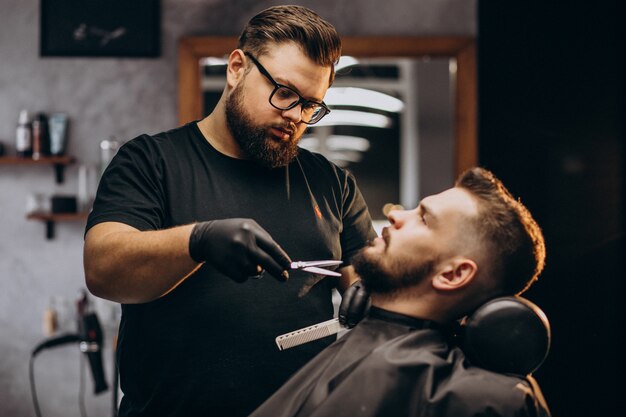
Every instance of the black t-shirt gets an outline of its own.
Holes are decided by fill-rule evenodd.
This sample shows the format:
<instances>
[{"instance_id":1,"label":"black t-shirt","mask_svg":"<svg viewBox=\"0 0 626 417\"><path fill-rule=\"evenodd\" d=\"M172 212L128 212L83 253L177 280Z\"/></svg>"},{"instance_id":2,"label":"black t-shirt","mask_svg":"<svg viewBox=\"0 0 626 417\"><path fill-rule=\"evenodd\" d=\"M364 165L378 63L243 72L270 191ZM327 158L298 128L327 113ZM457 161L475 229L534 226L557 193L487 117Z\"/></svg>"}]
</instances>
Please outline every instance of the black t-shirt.
<instances>
[{"instance_id":1,"label":"black t-shirt","mask_svg":"<svg viewBox=\"0 0 626 417\"><path fill-rule=\"evenodd\" d=\"M123 305L117 352L123 393L120 415L197 416L235 416L248 414L279 387L287 378L332 341L328 338L285 351L278 351L274 341L275 336L332 318L331 290L336 281L300 272L291 272L288 283L280 283L269 277L237 284L206 264L163 298L145 304ZM267 169L252 161L231 158L218 152L206 141L195 123L153 136L142 135L122 146L102 177L87 228L104 221L122 222L141 230L155 230L200 221L229 218L252 218L268 231L293 260L342 259L348 264L351 256L375 235L367 208L351 174L337 167L321 156L304 150L287 168Z\"/></svg>"}]
</instances>

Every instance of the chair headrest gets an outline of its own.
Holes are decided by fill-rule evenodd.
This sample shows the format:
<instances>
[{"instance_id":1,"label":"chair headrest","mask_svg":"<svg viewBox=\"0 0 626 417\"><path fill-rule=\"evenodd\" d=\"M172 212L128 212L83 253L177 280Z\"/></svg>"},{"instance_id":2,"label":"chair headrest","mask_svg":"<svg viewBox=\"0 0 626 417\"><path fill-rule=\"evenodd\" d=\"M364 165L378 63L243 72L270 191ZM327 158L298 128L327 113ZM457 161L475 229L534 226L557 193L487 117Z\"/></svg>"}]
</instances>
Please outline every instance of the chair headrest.
<instances>
[{"instance_id":1,"label":"chair headrest","mask_svg":"<svg viewBox=\"0 0 626 417\"><path fill-rule=\"evenodd\" d=\"M537 370L547 357L551 342L551 334L549 321L543 311L536 305L523 297L515 296L509 296L492 299L481 306L468 317L463 327L461 347L470 363L495 372L508 374L527 375Z\"/></svg>"}]
</instances>

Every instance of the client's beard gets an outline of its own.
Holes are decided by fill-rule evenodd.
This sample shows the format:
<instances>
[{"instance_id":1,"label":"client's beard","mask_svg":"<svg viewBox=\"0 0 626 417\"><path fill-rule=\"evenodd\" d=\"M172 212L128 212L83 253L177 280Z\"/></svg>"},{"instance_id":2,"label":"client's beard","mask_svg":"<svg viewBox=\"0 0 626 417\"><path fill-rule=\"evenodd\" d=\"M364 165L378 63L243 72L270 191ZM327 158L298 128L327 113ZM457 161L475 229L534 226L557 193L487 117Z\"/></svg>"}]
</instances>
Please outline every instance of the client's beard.
<instances>
[{"instance_id":1,"label":"client's beard","mask_svg":"<svg viewBox=\"0 0 626 417\"><path fill-rule=\"evenodd\" d=\"M225 108L226 117L228 126L235 140L248 158L255 160L265 167L271 168L275 168L287 165L298 155L297 138L292 137L288 143L281 142L278 146L273 146L273 139L267 137L267 128L255 126L247 115L242 102L242 92L240 83L233 91L226 101Z\"/></svg>"},{"instance_id":2,"label":"client's beard","mask_svg":"<svg viewBox=\"0 0 626 417\"><path fill-rule=\"evenodd\" d=\"M351 261L354 268L365 286L371 293L384 294L390 295L398 292L403 289L415 286L431 275L435 268L436 260L431 260L425 261L419 264L412 264L410 259L405 262L397 261L393 262L389 262L386 253L380 254L368 252L366 248L356 254Z\"/></svg>"}]
</instances>

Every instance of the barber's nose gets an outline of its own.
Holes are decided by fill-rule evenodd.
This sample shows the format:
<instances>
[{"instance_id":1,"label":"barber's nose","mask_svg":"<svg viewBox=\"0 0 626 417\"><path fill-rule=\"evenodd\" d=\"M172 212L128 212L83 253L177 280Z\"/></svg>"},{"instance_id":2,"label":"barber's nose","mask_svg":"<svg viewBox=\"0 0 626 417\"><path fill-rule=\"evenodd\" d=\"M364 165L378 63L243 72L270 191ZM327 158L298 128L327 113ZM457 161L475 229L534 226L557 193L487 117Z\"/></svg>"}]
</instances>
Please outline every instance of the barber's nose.
<instances>
[{"instance_id":1,"label":"barber's nose","mask_svg":"<svg viewBox=\"0 0 626 417\"><path fill-rule=\"evenodd\" d=\"M302 104L299 104L294 107L290 109L286 110L283 110L282 113L283 117L293 122L294 123L298 123L301 121L302 117Z\"/></svg>"}]
</instances>

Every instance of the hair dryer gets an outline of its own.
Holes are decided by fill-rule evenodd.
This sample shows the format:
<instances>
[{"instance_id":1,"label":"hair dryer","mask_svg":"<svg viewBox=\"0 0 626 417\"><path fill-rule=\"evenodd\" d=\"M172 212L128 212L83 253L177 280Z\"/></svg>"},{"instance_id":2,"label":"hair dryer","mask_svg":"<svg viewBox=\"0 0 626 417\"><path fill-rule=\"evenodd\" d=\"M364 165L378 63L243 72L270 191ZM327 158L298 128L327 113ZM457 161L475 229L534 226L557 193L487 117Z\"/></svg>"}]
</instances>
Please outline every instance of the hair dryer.
<instances>
[{"instance_id":1,"label":"hair dryer","mask_svg":"<svg viewBox=\"0 0 626 417\"><path fill-rule=\"evenodd\" d=\"M79 347L81 352L86 353L89 363L94 383L94 395L107 390L108 386L104 375L102 359L103 337L103 333L98 319L95 313L91 313L87 313L81 316L79 322L79 328L80 342Z\"/></svg>"},{"instance_id":2,"label":"hair dryer","mask_svg":"<svg viewBox=\"0 0 626 417\"><path fill-rule=\"evenodd\" d=\"M98 318L94 312L84 313L79 315L78 326L79 334L67 334L47 339L36 346L32 353L33 357L43 350L71 343L79 342L79 350L87 355L94 383L94 394L98 394L109 389L104 375L102 359L103 333Z\"/></svg>"}]
</instances>

